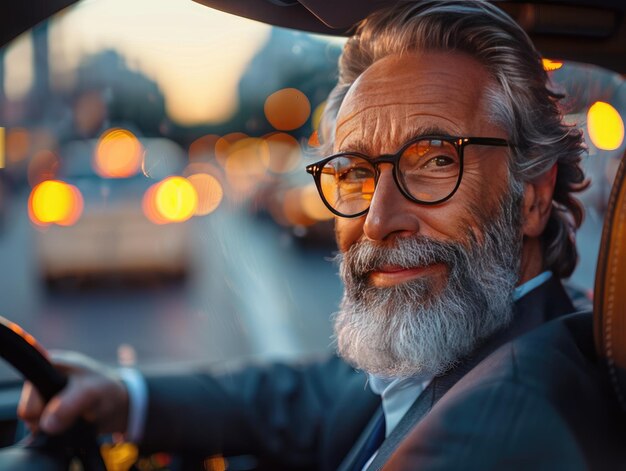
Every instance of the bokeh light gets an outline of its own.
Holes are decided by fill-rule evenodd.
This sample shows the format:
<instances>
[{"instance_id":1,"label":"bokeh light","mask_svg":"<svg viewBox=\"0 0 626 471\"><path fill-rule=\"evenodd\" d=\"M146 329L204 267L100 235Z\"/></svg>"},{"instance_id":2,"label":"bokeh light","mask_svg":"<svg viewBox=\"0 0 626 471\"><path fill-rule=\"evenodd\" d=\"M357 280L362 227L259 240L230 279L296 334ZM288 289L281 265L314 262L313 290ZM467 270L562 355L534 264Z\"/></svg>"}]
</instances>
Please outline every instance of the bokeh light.
<instances>
[{"instance_id":1,"label":"bokeh light","mask_svg":"<svg viewBox=\"0 0 626 471\"><path fill-rule=\"evenodd\" d=\"M155 207L161 217L170 222L182 222L192 217L196 211L197 207L198 199L196 191L194 187L185 177L174 176L166 179L159 183L154 194Z\"/></svg>"},{"instance_id":2,"label":"bokeh light","mask_svg":"<svg viewBox=\"0 0 626 471\"><path fill-rule=\"evenodd\" d=\"M151 467L145 467L143 468L139 466L136 468L133 465L137 463L139 455L137 446L131 443L123 442L118 443L103 443L100 447L100 453L104 462L104 466L106 470L116 471L133 469L154 469ZM121 363L121 366L128 366L122 363Z\"/></svg>"},{"instance_id":3,"label":"bokeh light","mask_svg":"<svg viewBox=\"0 0 626 471\"><path fill-rule=\"evenodd\" d=\"M28 131L23 128L12 128L7 131L6 136L6 157L9 164L14 164L23 160L27 157L31 147L31 137Z\"/></svg>"},{"instance_id":4,"label":"bokeh light","mask_svg":"<svg viewBox=\"0 0 626 471\"><path fill-rule=\"evenodd\" d=\"M190 162L184 169L182 173L183 176L188 177L191 175L201 173L206 173L214 176L221 181L223 174L223 170L216 165L210 163L204 162Z\"/></svg>"},{"instance_id":5,"label":"bokeh light","mask_svg":"<svg viewBox=\"0 0 626 471\"><path fill-rule=\"evenodd\" d=\"M197 173L187 177L188 181L192 184L196 191L197 195L197 207L195 213L198 216L202 216L212 213L219 205L223 198L223 191L222 186L218 180L212 175L205 173Z\"/></svg>"},{"instance_id":6,"label":"bokeh light","mask_svg":"<svg viewBox=\"0 0 626 471\"><path fill-rule=\"evenodd\" d=\"M143 211L148 220L149 220L155 224L165 224L169 222L166 218L161 215L156 206L155 194L160 182L158 182L150 186L146 191L143 196L142 205Z\"/></svg>"},{"instance_id":7,"label":"bokeh light","mask_svg":"<svg viewBox=\"0 0 626 471\"><path fill-rule=\"evenodd\" d=\"M138 173L141 168L143 157L143 147L135 135L131 132L124 129L115 128L107 131L103 134L99 140L95 150L93 163L96 173L105 178L128 178Z\"/></svg>"},{"instance_id":8,"label":"bokeh light","mask_svg":"<svg viewBox=\"0 0 626 471\"><path fill-rule=\"evenodd\" d=\"M311 106L309 101L305 94L294 88L286 88L275 92L266 99L264 106L264 110L266 118L274 128L284 131L293 130L302 126L308 119L311 112Z\"/></svg>"},{"instance_id":9,"label":"bokeh light","mask_svg":"<svg viewBox=\"0 0 626 471\"><path fill-rule=\"evenodd\" d=\"M543 57L542 62L544 70L548 71L552 71L560 69L563 65L563 62L558 61L554 61Z\"/></svg>"},{"instance_id":10,"label":"bokeh light","mask_svg":"<svg viewBox=\"0 0 626 471\"><path fill-rule=\"evenodd\" d=\"M317 221L305 213L302 204L302 188L291 188L285 192L283 203L283 212L284 216L290 225L295 226L309 226L315 223Z\"/></svg>"},{"instance_id":11,"label":"bokeh light","mask_svg":"<svg viewBox=\"0 0 626 471\"><path fill-rule=\"evenodd\" d=\"M74 224L79 219L83 209L83 199L79 190L74 186L58 180L47 180L35 186L30 195L28 203L29 215L32 222L38 225L44 225L55 224L67 226Z\"/></svg>"},{"instance_id":12,"label":"bokeh light","mask_svg":"<svg viewBox=\"0 0 626 471\"><path fill-rule=\"evenodd\" d=\"M5 137L6 133L4 127L0 127L0 168L5 168L6 164L5 142Z\"/></svg>"},{"instance_id":13,"label":"bokeh light","mask_svg":"<svg viewBox=\"0 0 626 471\"><path fill-rule=\"evenodd\" d=\"M226 471L228 468L226 459L220 455L218 455L209 457L204 460L203 466L206 471Z\"/></svg>"},{"instance_id":14,"label":"bokeh light","mask_svg":"<svg viewBox=\"0 0 626 471\"><path fill-rule=\"evenodd\" d=\"M207 162L212 160L215 158L216 148L216 143L221 137L215 134L209 134L196 139L189 147L189 162Z\"/></svg>"},{"instance_id":15,"label":"bokeh light","mask_svg":"<svg viewBox=\"0 0 626 471\"><path fill-rule=\"evenodd\" d=\"M314 130L310 137L309 136L308 143L309 147L315 148L320 147L321 144L319 140L319 135L318 130Z\"/></svg>"},{"instance_id":16,"label":"bokeh light","mask_svg":"<svg viewBox=\"0 0 626 471\"><path fill-rule=\"evenodd\" d=\"M598 149L605 150L613 150L617 149L621 146L624 139L624 123L622 118L616 109L610 104L605 102L597 101L589 108L587 115L587 127L590 138L593 143Z\"/></svg>"},{"instance_id":17,"label":"bokeh light","mask_svg":"<svg viewBox=\"0 0 626 471\"><path fill-rule=\"evenodd\" d=\"M298 141L292 136L288 134L280 132L276 132L264 137L265 142L268 147L269 154L268 169L274 173L281 174L289 172L295 169L298 164L301 160L301 150Z\"/></svg>"},{"instance_id":18,"label":"bokeh light","mask_svg":"<svg viewBox=\"0 0 626 471\"><path fill-rule=\"evenodd\" d=\"M314 183L311 183L303 188L300 193L302 208L305 215L318 221L330 220L334 217L333 215L324 204L321 199Z\"/></svg>"},{"instance_id":19,"label":"bokeh light","mask_svg":"<svg viewBox=\"0 0 626 471\"><path fill-rule=\"evenodd\" d=\"M230 146L227 159L225 165L226 178L231 186L238 194L233 195L236 199L247 197L254 188L263 180L269 165L269 147L265 140L257 138L247 138L241 140Z\"/></svg>"},{"instance_id":20,"label":"bokeh light","mask_svg":"<svg viewBox=\"0 0 626 471\"><path fill-rule=\"evenodd\" d=\"M33 187L46 180L52 180L56 178L59 169L60 163L59 157L51 150L44 149L35 154L29 163L27 174L28 181L31 187Z\"/></svg>"},{"instance_id":21,"label":"bokeh light","mask_svg":"<svg viewBox=\"0 0 626 471\"><path fill-rule=\"evenodd\" d=\"M312 126L314 130L318 130L320 122L327 103L328 102L324 101L318 105L313 112L312 117Z\"/></svg>"},{"instance_id":22,"label":"bokeh light","mask_svg":"<svg viewBox=\"0 0 626 471\"><path fill-rule=\"evenodd\" d=\"M217 140L214 147L215 157L219 164L224 168L230 152L230 148L239 141L248 138L247 134L240 132L232 132L221 137Z\"/></svg>"}]
</instances>

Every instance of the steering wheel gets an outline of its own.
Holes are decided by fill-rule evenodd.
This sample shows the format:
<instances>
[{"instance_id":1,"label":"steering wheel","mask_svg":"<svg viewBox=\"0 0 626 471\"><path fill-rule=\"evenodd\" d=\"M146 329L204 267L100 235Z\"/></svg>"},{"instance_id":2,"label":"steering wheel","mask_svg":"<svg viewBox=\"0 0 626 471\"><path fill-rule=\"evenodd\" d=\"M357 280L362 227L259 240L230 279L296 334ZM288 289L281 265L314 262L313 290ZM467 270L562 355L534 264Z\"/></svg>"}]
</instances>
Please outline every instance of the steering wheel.
<instances>
[{"instance_id":1,"label":"steering wheel","mask_svg":"<svg viewBox=\"0 0 626 471\"><path fill-rule=\"evenodd\" d=\"M71 461L77 459L81 462L84 470L107 471L99 451L95 430L84 421L80 421L68 431L58 436L49 436L42 433L28 437L17 445L0 449L0 469L8 469L16 471L67 471ZM51 364L45 351L33 337L16 324L0 317L0 356L22 374L25 379L31 382L47 402L67 385L67 378Z\"/></svg>"}]
</instances>

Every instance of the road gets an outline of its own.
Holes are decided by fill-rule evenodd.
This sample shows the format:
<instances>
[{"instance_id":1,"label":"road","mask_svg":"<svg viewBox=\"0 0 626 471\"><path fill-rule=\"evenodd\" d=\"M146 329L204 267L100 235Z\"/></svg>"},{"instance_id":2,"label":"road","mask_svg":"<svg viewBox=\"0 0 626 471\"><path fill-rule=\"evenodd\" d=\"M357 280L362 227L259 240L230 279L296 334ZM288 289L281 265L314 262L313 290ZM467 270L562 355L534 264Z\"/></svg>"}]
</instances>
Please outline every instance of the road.
<instances>
[{"instance_id":1,"label":"road","mask_svg":"<svg viewBox=\"0 0 626 471\"><path fill-rule=\"evenodd\" d=\"M35 232L27 217L26 194L13 198L8 208L4 229L0 235L0 315L19 323L47 348L77 350L110 364L117 364L121 361L134 361L141 367L177 368L183 364L225 364L253 359L290 359L321 354L329 350L331 329L328 316L336 309L342 292L335 267L329 260L332 250L304 250L295 243L288 230L261 219L248 217L245 213L222 210L191 221L192 273L184 283L128 288L105 286L79 290L52 292L45 289L39 276ZM3 364L0 368L0 379L12 375Z\"/></svg>"}]
</instances>

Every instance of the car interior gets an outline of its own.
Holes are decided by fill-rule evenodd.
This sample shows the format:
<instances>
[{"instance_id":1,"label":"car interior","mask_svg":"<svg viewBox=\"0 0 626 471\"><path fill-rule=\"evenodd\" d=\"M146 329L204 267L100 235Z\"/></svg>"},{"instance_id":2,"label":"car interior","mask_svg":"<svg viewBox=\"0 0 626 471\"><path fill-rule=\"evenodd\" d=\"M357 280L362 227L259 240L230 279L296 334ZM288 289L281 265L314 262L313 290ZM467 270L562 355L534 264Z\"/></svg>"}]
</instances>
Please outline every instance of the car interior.
<instances>
[{"instance_id":1,"label":"car interior","mask_svg":"<svg viewBox=\"0 0 626 471\"><path fill-rule=\"evenodd\" d=\"M618 0L570 0L562 1L494 1L522 25L545 57L588 63L626 75L626 4ZM604 218L593 291L593 308L595 352L587 352L590 357L604 372L613 389L614 398L626 413L626 165L626 153L622 153L613 183ZM23 470L53 470L68 469L69 463L77 459L83 463L84 469L106 469L99 453L99 445L88 424L80 423L64 436L52 438L39 435L35 440L27 439L11 447L19 427L15 411L19 388L14 384L0 392L0 447L0 469ZM391 0L337 0L333 2L316 0L194 0L205 6L277 26L336 36L348 35L357 21ZM48 399L63 388L66 380L48 361L43 347L17 324L0 317L0 356L35 386ZM0 7L0 18L5 19L0 34L0 44L5 44L19 34L58 11L72 4L75 0L30 0L21 2L5 2Z\"/></svg>"}]
</instances>

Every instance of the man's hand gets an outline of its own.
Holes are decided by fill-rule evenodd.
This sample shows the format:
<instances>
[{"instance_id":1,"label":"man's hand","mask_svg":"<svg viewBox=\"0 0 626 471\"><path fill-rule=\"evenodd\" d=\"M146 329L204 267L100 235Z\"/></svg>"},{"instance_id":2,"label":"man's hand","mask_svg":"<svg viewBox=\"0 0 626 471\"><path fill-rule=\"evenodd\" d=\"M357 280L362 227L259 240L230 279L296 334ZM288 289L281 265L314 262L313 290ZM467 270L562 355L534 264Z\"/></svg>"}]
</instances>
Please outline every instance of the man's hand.
<instances>
[{"instance_id":1,"label":"man's hand","mask_svg":"<svg viewBox=\"0 0 626 471\"><path fill-rule=\"evenodd\" d=\"M67 387L45 405L41 397L29 381L24 384L18 408L18 416L25 421L33 433L39 430L49 434L57 434L66 430L80 417L93 424L99 433L126 432L127 425L129 402L127 389L116 371L80 354L73 352L56 352L51 355L53 364L69 378Z\"/></svg>"}]
</instances>

